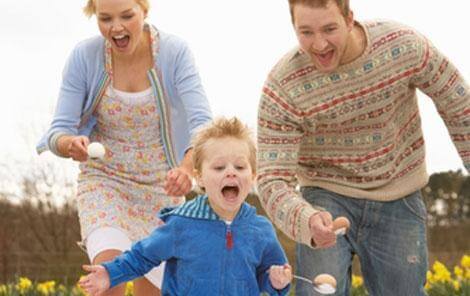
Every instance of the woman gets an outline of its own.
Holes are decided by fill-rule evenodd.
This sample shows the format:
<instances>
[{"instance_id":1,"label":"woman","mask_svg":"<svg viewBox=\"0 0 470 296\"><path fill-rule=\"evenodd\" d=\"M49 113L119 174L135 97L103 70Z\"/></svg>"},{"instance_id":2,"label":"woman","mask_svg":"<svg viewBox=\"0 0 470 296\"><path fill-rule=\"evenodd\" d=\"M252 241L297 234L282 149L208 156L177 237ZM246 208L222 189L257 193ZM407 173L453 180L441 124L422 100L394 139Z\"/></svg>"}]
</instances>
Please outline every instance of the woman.
<instances>
[{"instance_id":1,"label":"woman","mask_svg":"<svg viewBox=\"0 0 470 296\"><path fill-rule=\"evenodd\" d=\"M179 38L163 33L145 23L149 5L148 0L89 0L84 10L87 16L96 15L101 36L83 41L75 47L65 67L56 111L50 128L37 147L39 152L49 150L62 157L69 157L81 162L78 183L77 203L81 229L82 241L93 265L112 259L130 247L131 243L148 235L159 224L155 214L163 207L180 205L184 200L184 195L191 189L193 168L191 158L190 138L197 128L212 119L207 100L189 50ZM134 295L158 295L161 282L161 270L153 270L142 279L137 280L134 286ZM107 150L103 159L88 159L87 149L88 143L97 141L103 144ZM109 291L108 295L124 295L124 287L121 285Z\"/></svg>"}]
</instances>

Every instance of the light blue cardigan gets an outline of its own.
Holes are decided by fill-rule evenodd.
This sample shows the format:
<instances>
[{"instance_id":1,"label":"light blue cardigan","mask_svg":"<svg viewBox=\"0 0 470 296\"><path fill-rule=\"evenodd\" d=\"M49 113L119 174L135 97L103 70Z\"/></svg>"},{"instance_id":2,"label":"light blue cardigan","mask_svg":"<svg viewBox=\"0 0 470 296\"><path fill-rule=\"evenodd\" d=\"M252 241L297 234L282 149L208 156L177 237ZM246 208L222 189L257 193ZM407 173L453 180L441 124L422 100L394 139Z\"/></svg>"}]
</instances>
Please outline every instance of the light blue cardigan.
<instances>
[{"instance_id":1,"label":"light blue cardigan","mask_svg":"<svg viewBox=\"0 0 470 296\"><path fill-rule=\"evenodd\" d=\"M182 159L186 151L190 146L190 139L199 127L212 119L209 105L190 51L186 44L180 39L175 36L160 32L152 26L147 25L152 37L159 39L154 50L155 67L147 73L155 95L159 111L162 140L170 167L175 167ZM106 50L105 40L101 35L80 42L72 52L65 66L58 101L52 123L49 129L37 145L38 154L48 150L59 156L56 145L57 139L64 134L89 136L96 123L96 119L92 114L108 84L111 80L105 66L109 54Z\"/></svg>"}]
</instances>

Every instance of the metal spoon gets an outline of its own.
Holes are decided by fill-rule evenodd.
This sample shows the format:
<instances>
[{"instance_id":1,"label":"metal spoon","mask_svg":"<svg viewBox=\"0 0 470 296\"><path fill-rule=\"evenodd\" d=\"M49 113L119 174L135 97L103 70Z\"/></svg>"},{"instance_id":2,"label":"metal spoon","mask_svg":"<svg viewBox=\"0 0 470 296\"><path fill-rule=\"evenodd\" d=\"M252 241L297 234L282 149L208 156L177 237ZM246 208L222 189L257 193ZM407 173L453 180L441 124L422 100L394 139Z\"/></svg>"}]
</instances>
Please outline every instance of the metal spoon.
<instances>
[{"instance_id":1,"label":"metal spoon","mask_svg":"<svg viewBox=\"0 0 470 296\"><path fill-rule=\"evenodd\" d=\"M331 275L325 274L321 274L316 277L313 281L304 277L299 276L297 275L293 275L294 278L310 283L313 287L314 290L321 294L326 295L334 294L336 291L336 287L329 283L324 282L323 283L322 278L327 278L333 281L336 285L336 281Z\"/></svg>"}]
</instances>

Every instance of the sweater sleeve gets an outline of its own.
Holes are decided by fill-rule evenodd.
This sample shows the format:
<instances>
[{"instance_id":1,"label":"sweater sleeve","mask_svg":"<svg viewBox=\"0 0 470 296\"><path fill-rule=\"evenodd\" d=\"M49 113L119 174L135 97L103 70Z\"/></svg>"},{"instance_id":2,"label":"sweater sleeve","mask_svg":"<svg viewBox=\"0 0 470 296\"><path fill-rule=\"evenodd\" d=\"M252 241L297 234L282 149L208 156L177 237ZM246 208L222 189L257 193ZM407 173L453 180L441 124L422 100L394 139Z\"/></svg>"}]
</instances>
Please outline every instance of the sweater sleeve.
<instances>
[{"instance_id":1,"label":"sweater sleeve","mask_svg":"<svg viewBox=\"0 0 470 296\"><path fill-rule=\"evenodd\" d=\"M155 230L149 237L139 241L133 245L130 251L127 251L114 259L113 261L102 264L108 272L110 279L110 287L113 287L123 282L126 282L142 276L158 265L163 261L175 256L175 240L174 236L175 232L175 223L168 222Z\"/></svg>"},{"instance_id":2,"label":"sweater sleeve","mask_svg":"<svg viewBox=\"0 0 470 296\"><path fill-rule=\"evenodd\" d=\"M461 74L451 62L430 43L425 37L418 36L419 60L418 70L413 80L414 85L432 99L437 109L447 128L453 142L466 168L470 173L470 89L469 85Z\"/></svg>"},{"instance_id":3,"label":"sweater sleeve","mask_svg":"<svg viewBox=\"0 0 470 296\"><path fill-rule=\"evenodd\" d=\"M311 236L309 226L309 219L317 211L301 197L299 192L295 188L298 183L296 175L298 164L298 154L303 133L302 124L302 111L296 109L291 103L287 95L276 80L270 76L264 86L259 106L257 138L258 136L258 189L260 202L270 218L288 237L304 244L311 245Z\"/></svg>"}]
</instances>

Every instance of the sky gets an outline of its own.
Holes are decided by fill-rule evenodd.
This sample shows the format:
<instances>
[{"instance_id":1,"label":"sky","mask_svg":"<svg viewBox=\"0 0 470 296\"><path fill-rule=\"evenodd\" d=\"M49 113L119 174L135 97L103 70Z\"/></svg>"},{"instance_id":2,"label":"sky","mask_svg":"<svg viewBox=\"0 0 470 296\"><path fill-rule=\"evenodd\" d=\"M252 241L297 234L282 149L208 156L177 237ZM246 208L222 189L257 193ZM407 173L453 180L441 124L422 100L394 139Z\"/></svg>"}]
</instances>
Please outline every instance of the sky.
<instances>
[{"instance_id":1,"label":"sky","mask_svg":"<svg viewBox=\"0 0 470 296\"><path fill-rule=\"evenodd\" d=\"M194 55L214 115L238 116L252 128L256 128L257 107L262 85L270 69L282 55L297 43L290 21L287 0L150 0L151 6L148 21L162 30L179 36L187 41ZM68 55L76 43L86 38L99 34L95 18L87 19L80 10L85 4L86 0L49 0L45 1L15 0L0 2L0 9L3 13L0 19L0 82L2 93L0 97L0 131L3 138L0 151L0 164L9 161L30 161L38 158L34 153L35 143L50 122L56 101L61 78L61 71ZM414 0L351 0L351 6L357 20L380 19L394 20L412 26L429 38L457 67L466 79L470 81L470 44L468 35L470 2L459 0L436 1ZM427 153L427 166L430 173L452 170L463 169L460 159L430 99L420 94L419 99Z\"/></svg>"}]
</instances>

